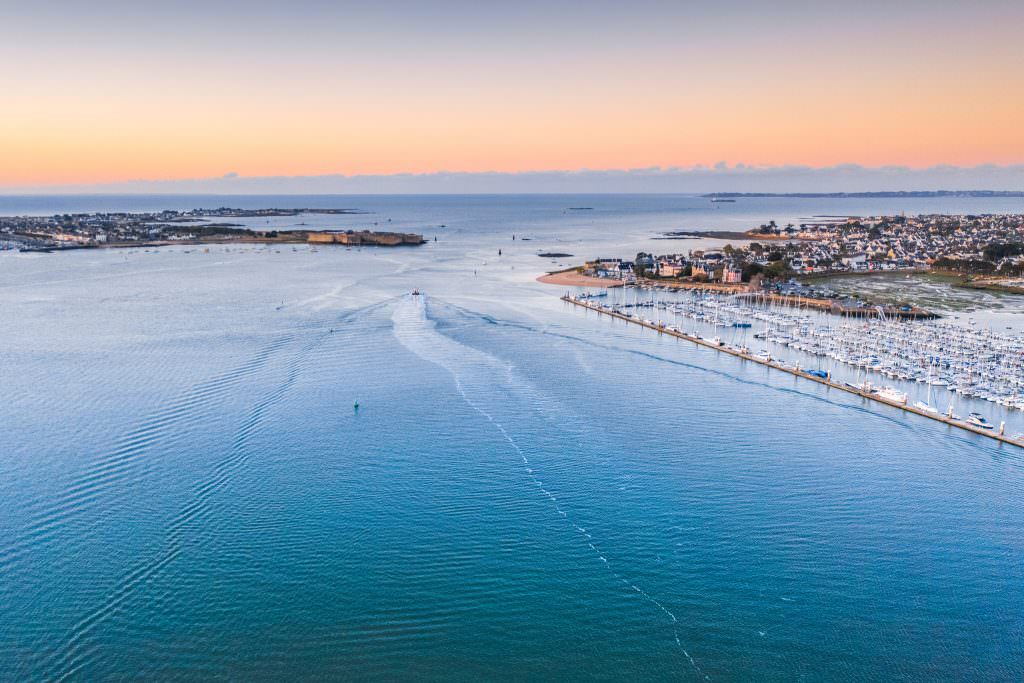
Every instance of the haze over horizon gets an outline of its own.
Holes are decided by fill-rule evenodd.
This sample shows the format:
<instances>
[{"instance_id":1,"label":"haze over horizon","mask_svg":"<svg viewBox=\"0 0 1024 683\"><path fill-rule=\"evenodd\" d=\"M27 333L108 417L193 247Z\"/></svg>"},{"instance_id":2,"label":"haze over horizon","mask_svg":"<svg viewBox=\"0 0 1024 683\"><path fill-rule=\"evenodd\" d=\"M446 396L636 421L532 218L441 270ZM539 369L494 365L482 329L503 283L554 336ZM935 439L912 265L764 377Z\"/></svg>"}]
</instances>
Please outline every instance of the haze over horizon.
<instances>
[{"instance_id":1,"label":"haze over horizon","mask_svg":"<svg viewBox=\"0 0 1024 683\"><path fill-rule=\"evenodd\" d=\"M533 1L499 6L453 0L428 3L388 0L377 4L252 1L241 11L225 0L157 7L117 0L84 4L53 0L8 9L0 58L18 68L4 70L0 83L7 95L0 119L0 191L254 191L369 191L373 192L528 191L541 182L575 191L844 191L914 189L1015 189L1024 186L1024 90L1012 87L1024 66L1024 50L1014 34L1024 19L1021 3L991 0L967 6L952 2L771 4L732 0L711 7L649 0L628 4L572 1L555 7Z\"/></svg>"},{"instance_id":2,"label":"haze over horizon","mask_svg":"<svg viewBox=\"0 0 1024 683\"><path fill-rule=\"evenodd\" d=\"M870 168L849 164L825 168L797 167L755 167L718 165L712 167L627 169L623 170L533 171L506 173L473 173L441 172L424 174L285 176L247 177L232 172L216 178L164 180L135 180L98 184L66 185L0 190L0 196L22 194L193 194L228 195L291 194L295 195L430 194L693 194L738 192L745 193L833 193L949 191L1024 191L1024 165L1005 166L985 165L971 168L948 166L914 169L903 167Z\"/></svg>"}]
</instances>

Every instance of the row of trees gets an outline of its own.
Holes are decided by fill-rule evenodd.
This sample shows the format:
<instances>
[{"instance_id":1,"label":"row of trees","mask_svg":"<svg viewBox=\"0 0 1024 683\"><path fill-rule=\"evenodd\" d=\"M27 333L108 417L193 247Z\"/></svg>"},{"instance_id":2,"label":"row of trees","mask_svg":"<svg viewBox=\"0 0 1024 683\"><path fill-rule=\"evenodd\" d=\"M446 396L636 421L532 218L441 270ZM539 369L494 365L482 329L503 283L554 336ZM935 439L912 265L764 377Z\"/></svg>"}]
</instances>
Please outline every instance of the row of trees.
<instances>
[{"instance_id":1,"label":"row of trees","mask_svg":"<svg viewBox=\"0 0 1024 683\"><path fill-rule=\"evenodd\" d=\"M1009 243L993 243L986 246L982 251L983 258L975 259L956 259L948 257L942 257L934 262L933 267L968 275L990 275L994 274L1010 276L1016 276L1024 274L1024 263L1007 262L997 266L998 262L1008 258L1024 255L1024 243L1016 242Z\"/></svg>"},{"instance_id":2,"label":"row of trees","mask_svg":"<svg viewBox=\"0 0 1024 683\"><path fill-rule=\"evenodd\" d=\"M1016 242L1011 243L995 243L987 245L983 251L986 260L996 262L1009 257L1024 255L1024 243Z\"/></svg>"}]
</instances>

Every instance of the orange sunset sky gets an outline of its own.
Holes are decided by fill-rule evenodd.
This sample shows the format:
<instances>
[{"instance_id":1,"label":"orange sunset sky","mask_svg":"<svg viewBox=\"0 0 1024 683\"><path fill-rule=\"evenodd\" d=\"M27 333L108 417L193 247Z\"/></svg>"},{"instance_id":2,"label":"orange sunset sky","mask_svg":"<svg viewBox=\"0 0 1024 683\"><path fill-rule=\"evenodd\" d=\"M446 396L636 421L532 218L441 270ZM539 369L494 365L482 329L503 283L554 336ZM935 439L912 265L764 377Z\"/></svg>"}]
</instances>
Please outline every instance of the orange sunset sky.
<instances>
[{"instance_id":1,"label":"orange sunset sky","mask_svg":"<svg viewBox=\"0 0 1024 683\"><path fill-rule=\"evenodd\" d=\"M110 0L91 3L50 2L8 10L0 58L7 67L0 72L0 189L140 179L205 178L232 172L248 176L608 169L743 162L755 165L1003 165L1024 163L1024 47L1016 34L1024 21L1020 3L984 2L967 7L949 3L780 3L727 2L710 9L684 3L519 3L514 7L487 7L463 2L354 4L309 2L267 3L186 2L159 10Z\"/></svg>"}]
</instances>

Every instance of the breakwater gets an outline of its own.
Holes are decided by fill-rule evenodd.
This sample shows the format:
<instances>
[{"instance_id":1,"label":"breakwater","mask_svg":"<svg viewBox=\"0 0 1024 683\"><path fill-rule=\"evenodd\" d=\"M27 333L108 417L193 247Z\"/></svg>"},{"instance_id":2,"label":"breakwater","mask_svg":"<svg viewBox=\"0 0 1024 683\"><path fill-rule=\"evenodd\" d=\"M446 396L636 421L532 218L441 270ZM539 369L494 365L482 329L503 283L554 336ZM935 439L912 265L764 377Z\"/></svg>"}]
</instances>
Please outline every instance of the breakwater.
<instances>
[{"instance_id":1,"label":"breakwater","mask_svg":"<svg viewBox=\"0 0 1024 683\"><path fill-rule=\"evenodd\" d=\"M768 358L759 357L743 350L730 347L718 342L669 328L665 325L649 322L593 304L566 294L561 299L566 302L616 319L674 337L792 375L890 407L898 409L982 436L1024 449L1024 440L1011 438L1002 433L1002 428L988 430L974 426L950 416L923 410L902 402L889 401L870 391L869 387L861 388L833 381L830 376L821 377L801 369L798 364L794 366L783 365Z\"/></svg>"}]
</instances>

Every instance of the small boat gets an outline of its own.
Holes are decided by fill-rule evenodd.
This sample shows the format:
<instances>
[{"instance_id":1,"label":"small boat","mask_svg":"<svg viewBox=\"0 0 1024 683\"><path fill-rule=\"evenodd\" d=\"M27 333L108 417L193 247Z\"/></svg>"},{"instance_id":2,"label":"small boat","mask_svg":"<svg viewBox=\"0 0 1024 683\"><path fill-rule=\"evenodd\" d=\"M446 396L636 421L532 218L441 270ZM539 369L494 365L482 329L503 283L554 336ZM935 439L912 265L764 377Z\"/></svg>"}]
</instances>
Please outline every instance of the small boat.
<instances>
[{"instance_id":1,"label":"small boat","mask_svg":"<svg viewBox=\"0 0 1024 683\"><path fill-rule=\"evenodd\" d=\"M972 426L983 429L990 430L994 427L982 416L978 413L972 412L967 419L966 423Z\"/></svg>"},{"instance_id":2,"label":"small boat","mask_svg":"<svg viewBox=\"0 0 1024 683\"><path fill-rule=\"evenodd\" d=\"M927 403L922 401L918 401L913 405L916 409L932 414L938 414L938 410Z\"/></svg>"},{"instance_id":3,"label":"small boat","mask_svg":"<svg viewBox=\"0 0 1024 683\"><path fill-rule=\"evenodd\" d=\"M418 289L414 289L411 291L411 295L414 296L420 296L421 293L420 292Z\"/></svg>"}]
</instances>

